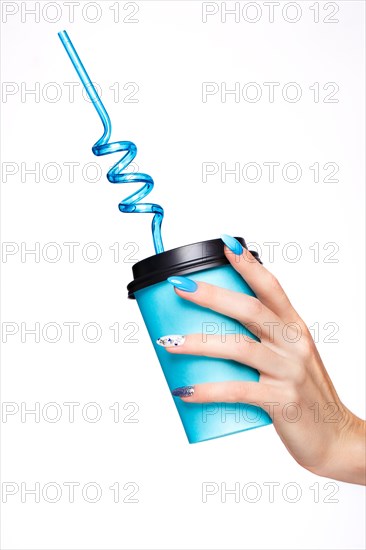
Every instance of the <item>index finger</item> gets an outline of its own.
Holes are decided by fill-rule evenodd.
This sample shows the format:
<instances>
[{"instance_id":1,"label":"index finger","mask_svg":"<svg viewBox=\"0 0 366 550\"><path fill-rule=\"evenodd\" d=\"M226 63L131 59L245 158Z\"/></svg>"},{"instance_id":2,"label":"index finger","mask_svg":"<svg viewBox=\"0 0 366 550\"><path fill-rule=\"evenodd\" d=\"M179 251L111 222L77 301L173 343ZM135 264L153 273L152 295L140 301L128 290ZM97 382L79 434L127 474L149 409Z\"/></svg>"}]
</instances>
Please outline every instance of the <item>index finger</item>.
<instances>
[{"instance_id":1,"label":"index finger","mask_svg":"<svg viewBox=\"0 0 366 550\"><path fill-rule=\"evenodd\" d=\"M227 235L220 236L225 244L224 250L226 257L232 266L243 278L251 288L262 303L284 321L299 321L299 316L293 307L290 301L276 277L261 264L257 261L255 257L234 238Z\"/></svg>"}]
</instances>

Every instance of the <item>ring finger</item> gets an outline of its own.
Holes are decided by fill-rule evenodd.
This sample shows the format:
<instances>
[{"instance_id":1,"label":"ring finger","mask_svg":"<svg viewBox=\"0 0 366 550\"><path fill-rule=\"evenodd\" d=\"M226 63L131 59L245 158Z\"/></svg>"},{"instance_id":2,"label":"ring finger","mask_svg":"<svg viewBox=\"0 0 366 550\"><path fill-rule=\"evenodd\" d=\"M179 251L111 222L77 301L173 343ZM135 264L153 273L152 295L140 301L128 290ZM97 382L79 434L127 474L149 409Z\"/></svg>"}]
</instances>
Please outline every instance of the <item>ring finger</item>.
<instances>
[{"instance_id":1,"label":"ring finger","mask_svg":"<svg viewBox=\"0 0 366 550\"><path fill-rule=\"evenodd\" d=\"M239 334L221 335L190 334L186 336L177 335L163 336L157 340L158 344L166 348L167 351L172 354L187 354L201 356L213 357L233 360L254 368L263 373L275 378L280 378L285 374L286 368L286 360L282 357L267 347L249 337Z\"/></svg>"}]
</instances>

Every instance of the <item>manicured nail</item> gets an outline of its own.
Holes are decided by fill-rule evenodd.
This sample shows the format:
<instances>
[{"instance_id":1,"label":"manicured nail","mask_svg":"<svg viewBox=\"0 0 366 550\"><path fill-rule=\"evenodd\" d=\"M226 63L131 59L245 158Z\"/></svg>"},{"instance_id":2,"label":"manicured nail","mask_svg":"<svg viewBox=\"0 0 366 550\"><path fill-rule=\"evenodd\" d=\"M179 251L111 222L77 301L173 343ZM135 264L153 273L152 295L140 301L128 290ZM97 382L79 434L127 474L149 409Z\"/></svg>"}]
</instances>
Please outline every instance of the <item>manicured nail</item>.
<instances>
[{"instance_id":1,"label":"manicured nail","mask_svg":"<svg viewBox=\"0 0 366 550\"><path fill-rule=\"evenodd\" d=\"M166 280L177 288L181 290L189 292L193 292L197 289L197 285L195 281L186 277L178 276L172 276Z\"/></svg>"},{"instance_id":2,"label":"manicured nail","mask_svg":"<svg viewBox=\"0 0 366 550\"><path fill-rule=\"evenodd\" d=\"M172 347L179 346L183 344L185 340L185 336L181 335L166 335L168 336L163 336L157 339L156 342L159 345L167 348Z\"/></svg>"},{"instance_id":3,"label":"manicured nail","mask_svg":"<svg viewBox=\"0 0 366 550\"><path fill-rule=\"evenodd\" d=\"M173 396L182 397L189 397L193 395L194 391L194 386L182 386L184 387L179 387L173 390L172 393Z\"/></svg>"},{"instance_id":4,"label":"manicured nail","mask_svg":"<svg viewBox=\"0 0 366 550\"><path fill-rule=\"evenodd\" d=\"M237 255L241 255L243 251L243 247L239 241L233 237L230 236L226 234L221 234L221 238L226 246L230 249L230 251Z\"/></svg>"}]
</instances>

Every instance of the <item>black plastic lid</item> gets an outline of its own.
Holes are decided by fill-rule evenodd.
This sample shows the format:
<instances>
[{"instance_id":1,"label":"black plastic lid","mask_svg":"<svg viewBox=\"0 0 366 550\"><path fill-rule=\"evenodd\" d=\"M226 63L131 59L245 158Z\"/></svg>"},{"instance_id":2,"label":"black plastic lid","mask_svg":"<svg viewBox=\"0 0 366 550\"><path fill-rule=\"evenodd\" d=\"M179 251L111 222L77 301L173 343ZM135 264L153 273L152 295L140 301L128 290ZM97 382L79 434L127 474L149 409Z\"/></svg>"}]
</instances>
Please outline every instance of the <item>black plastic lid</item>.
<instances>
[{"instance_id":1,"label":"black plastic lid","mask_svg":"<svg viewBox=\"0 0 366 550\"><path fill-rule=\"evenodd\" d=\"M174 275L183 275L205 269L224 265L229 263L224 253L224 244L222 239L212 239L182 246L144 259L133 265L132 269L134 280L128 284L127 288L128 292L128 298L134 298L134 292L154 284L161 282ZM247 247L244 239L240 237L235 237L246 249ZM261 263L257 251L251 251L252 255Z\"/></svg>"}]
</instances>

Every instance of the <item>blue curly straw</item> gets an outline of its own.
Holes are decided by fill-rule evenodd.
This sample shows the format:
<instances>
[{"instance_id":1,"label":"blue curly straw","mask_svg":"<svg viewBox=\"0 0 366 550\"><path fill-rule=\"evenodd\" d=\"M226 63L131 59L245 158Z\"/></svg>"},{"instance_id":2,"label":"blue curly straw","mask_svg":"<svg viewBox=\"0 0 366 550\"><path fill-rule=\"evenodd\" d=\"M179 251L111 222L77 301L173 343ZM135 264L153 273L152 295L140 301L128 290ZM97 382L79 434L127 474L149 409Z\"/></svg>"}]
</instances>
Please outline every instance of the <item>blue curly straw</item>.
<instances>
[{"instance_id":1,"label":"blue curly straw","mask_svg":"<svg viewBox=\"0 0 366 550\"><path fill-rule=\"evenodd\" d=\"M110 118L74 47L66 31L61 31L58 35L82 83L102 122L104 128L104 132L101 138L93 145L92 150L95 155L100 156L122 151L125 153L118 162L114 164L107 174L108 181L112 183L126 183L135 182L144 184L141 188L124 199L119 204L119 211L126 213L153 213L152 226L152 232L154 247L157 254L164 251L161 234L161 226L164 214L163 208L159 205L150 203L140 203L139 201L145 198L152 190L154 186L154 182L151 176L143 173L122 173L134 159L137 153L137 148L135 144L129 141L120 141L108 143L111 135L112 129Z\"/></svg>"}]
</instances>

